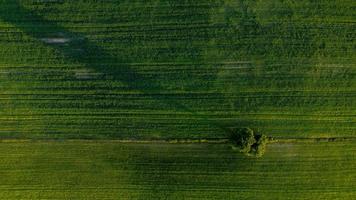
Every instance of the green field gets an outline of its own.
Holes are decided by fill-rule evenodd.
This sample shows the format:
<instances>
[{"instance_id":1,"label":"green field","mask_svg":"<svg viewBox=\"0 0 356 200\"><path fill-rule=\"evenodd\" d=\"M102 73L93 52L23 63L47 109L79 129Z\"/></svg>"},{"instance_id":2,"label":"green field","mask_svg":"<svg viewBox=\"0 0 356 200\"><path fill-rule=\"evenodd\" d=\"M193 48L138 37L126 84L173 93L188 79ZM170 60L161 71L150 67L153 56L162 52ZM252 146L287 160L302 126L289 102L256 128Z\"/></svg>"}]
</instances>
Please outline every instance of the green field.
<instances>
[{"instance_id":1,"label":"green field","mask_svg":"<svg viewBox=\"0 0 356 200\"><path fill-rule=\"evenodd\" d=\"M355 2L351 0L325 1L302 1L294 2L274 0L269 3L262 1L178 1L174 0L158 1L70 1L60 0L50 1L28 0L22 1L0 0L0 75L1 79L0 122L0 135L4 138L121 138L145 139L170 138L226 138L225 128L247 126L260 130L269 136L280 137L354 137L356 129L355 27Z\"/></svg>"},{"instance_id":2,"label":"green field","mask_svg":"<svg viewBox=\"0 0 356 200\"><path fill-rule=\"evenodd\" d=\"M291 199L330 199L350 200L356 198L356 0L151 0L0 0L0 200L39 199L220 199L282 200ZM226 142L232 129L248 127L268 137L267 151L263 157L257 158L237 152Z\"/></svg>"},{"instance_id":3,"label":"green field","mask_svg":"<svg viewBox=\"0 0 356 200\"><path fill-rule=\"evenodd\" d=\"M331 199L350 200L356 198L356 177L355 173L356 163L356 144L351 142L321 143L275 143L269 145L268 151L264 157L256 160L236 153L224 145L158 144L123 144L112 142L89 142L77 141L75 142L23 142L1 143L0 152L7 152L0 155L0 199L12 200L29 199L150 199L257 199L265 200L308 199Z\"/></svg>"}]
</instances>

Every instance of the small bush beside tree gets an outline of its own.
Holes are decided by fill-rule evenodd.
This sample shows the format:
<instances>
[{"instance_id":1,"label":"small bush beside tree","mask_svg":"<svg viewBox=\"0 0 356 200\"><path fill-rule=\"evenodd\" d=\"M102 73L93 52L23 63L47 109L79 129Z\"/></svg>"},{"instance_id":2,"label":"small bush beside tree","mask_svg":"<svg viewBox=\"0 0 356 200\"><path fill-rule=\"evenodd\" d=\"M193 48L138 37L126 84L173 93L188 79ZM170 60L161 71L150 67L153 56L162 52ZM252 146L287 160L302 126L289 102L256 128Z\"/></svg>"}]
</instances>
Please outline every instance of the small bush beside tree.
<instances>
[{"instance_id":1,"label":"small bush beside tree","mask_svg":"<svg viewBox=\"0 0 356 200\"><path fill-rule=\"evenodd\" d=\"M249 152L257 157L260 157L264 155L266 149L266 145L268 141L268 139L266 135L260 134L256 134L255 136L256 142L251 147L251 151Z\"/></svg>"}]
</instances>

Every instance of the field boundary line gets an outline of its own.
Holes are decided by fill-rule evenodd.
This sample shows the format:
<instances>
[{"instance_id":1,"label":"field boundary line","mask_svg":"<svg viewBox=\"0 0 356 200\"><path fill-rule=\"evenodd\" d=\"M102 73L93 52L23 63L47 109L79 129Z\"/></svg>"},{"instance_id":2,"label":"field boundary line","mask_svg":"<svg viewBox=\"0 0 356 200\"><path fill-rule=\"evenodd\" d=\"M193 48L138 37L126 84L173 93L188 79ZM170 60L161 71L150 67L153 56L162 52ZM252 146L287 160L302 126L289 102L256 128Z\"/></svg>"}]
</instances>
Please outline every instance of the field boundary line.
<instances>
[{"instance_id":1,"label":"field boundary line","mask_svg":"<svg viewBox=\"0 0 356 200\"><path fill-rule=\"evenodd\" d=\"M153 139L149 140L149 139L144 140L132 139L9 139L3 138L5 139L0 139L0 143L25 143L48 142L59 142L57 143L66 142L76 142L99 143L114 143L135 144L227 144L231 142L228 138L212 139ZM325 138L327 137L319 138L276 138L268 137L268 143L312 143L339 142L356 141L356 137L339 137Z\"/></svg>"}]
</instances>

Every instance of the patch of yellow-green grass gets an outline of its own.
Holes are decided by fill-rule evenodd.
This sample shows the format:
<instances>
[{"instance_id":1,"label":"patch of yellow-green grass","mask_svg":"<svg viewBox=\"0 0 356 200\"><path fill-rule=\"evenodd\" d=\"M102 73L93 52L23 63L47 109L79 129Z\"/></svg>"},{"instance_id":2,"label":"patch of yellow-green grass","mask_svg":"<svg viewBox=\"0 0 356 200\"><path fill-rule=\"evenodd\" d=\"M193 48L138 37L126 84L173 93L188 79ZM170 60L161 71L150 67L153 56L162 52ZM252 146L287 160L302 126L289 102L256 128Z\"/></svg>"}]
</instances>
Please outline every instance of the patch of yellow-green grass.
<instances>
[{"instance_id":1,"label":"patch of yellow-green grass","mask_svg":"<svg viewBox=\"0 0 356 200\"><path fill-rule=\"evenodd\" d=\"M260 200L291 199L356 199L355 185L356 145L352 142L314 143L274 143L268 145L266 154L260 158L247 157L234 151L225 144L126 144L108 141L104 142L67 141L59 142L32 141L34 142L0 143L0 199L120 199L262 199Z\"/></svg>"}]
</instances>

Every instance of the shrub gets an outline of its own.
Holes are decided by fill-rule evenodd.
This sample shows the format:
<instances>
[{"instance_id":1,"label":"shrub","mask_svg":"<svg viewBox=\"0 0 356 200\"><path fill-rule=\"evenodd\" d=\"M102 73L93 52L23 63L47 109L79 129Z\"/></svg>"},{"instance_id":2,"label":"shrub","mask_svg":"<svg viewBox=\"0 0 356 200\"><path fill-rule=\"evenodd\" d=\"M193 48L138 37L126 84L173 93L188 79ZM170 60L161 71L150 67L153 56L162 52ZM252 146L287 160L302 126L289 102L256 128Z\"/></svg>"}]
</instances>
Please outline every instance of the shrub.
<instances>
[{"instance_id":1,"label":"shrub","mask_svg":"<svg viewBox=\"0 0 356 200\"><path fill-rule=\"evenodd\" d=\"M251 147L250 155L251 154L252 154L256 156L256 157L260 157L264 154L266 149L266 145L268 141L267 136L262 134L257 134L259 135L255 135L256 143L254 143Z\"/></svg>"}]
</instances>

